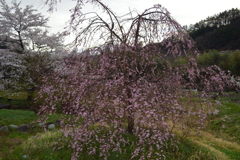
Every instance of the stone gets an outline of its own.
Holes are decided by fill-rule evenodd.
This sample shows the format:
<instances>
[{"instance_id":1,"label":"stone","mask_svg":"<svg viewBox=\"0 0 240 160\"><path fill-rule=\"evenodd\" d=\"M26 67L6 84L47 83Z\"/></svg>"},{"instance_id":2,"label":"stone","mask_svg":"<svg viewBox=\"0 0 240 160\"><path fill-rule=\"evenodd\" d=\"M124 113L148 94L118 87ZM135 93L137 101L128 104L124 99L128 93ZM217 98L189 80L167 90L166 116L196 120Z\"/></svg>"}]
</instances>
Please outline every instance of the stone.
<instances>
[{"instance_id":1,"label":"stone","mask_svg":"<svg viewBox=\"0 0 240 160\"><path fill-rule=\"evenodd\" d=\"M51 130L55 129L55 125L53 124L49 124L48 127L49 130Z\"/></svg>"},{"instance_id":2,"label":"stone","mask_svg":"<svg viewBox=\"0 0 240 160\"><path fill-rule=\"evenodd\" d=\"M27 155L22 155L24 156L21 158L26 159L29 157Z\"/></svg>"},{"instance_id":3,"label":"stone","mask_svg":"<svg viewBox=\"0 0 240 160\"><path fill-rule=\"evenodd\" d=\"M40 127L43 127L44 123L40 123L42 122L38 123L39 128Z\"/></svg>"},{"instance_id":4,"label":"stone","mask_svg":"<svg viewBox=\"0 0 240 160\"><path fill-rule=\"evenodd\" d=\"M19 127L17 126L12 124L8 126L10 127L9 128L13 129L17 129Z\"/></svg>"},{"instance_id":5,"label":"stone","mask_svg":"<svg viewBox=\"0 0 240 160\"><path fill-rule=\"evenodd\" d=\"M9 130L7 126L4 126L0 128L0 131L4 132L8 132Z\"/></svg>"},{"instance_id":6,"label":"stone","mask_svg":"<svg viewBox=\"0 0 240 160\"><path fill-rule=\"evenodd\" d=\"M29 132L30 128L28 125L24 124L20 126L16 129L19 131L25 132Z\"/></svg>"},{"instance_id":7,"label":"stone","mask_svg":"<svg viewBox=\"0 0 240 160\"><path fill-rule=\"evenodd\" d=\"M11 105L9 104L1 104L0 102L0 109L11 109Z\"/></svg>"}]
</instances>

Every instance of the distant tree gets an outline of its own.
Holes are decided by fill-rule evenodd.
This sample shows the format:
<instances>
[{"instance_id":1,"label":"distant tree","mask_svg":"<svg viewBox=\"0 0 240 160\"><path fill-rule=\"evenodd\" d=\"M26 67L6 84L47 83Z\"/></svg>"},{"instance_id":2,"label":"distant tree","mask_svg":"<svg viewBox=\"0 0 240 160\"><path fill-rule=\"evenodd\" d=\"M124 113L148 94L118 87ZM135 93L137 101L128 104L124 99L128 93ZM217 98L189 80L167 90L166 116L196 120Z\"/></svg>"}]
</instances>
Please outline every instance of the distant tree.
<instances>
[{"instance_id":1,"label":"distant tree","mask_svg":"<svg viewBox=\"0 0 240 160\"><path fill-rule=\"evenodd\" d=\"M206 18L206 19L200 21L193 25L194 24L189 25L189 31L191 31L191 34L194 34L194 32L204 28L204 29L208 28L212 28L214 29L222 27L230 24L232 20L237 18L240 17L240 10L236 8L237 9L232 8L231 10L227 10Z\"/></svg>"},{"instance_id":2,"label":"distant tree","mask_svg":"<svg viewBox=\"0 0 240 160\"><path fill-rule=\"evenodd\" d=\"M127 17L119 17L109 8L99 0L90 1L103 10L106 15L104 16L94 12L83 14L80 7L88 1L77 0L77 4L73 10L70 22L69 33L75 32L77 36L75 42L76 46L87 47L92 46L81 53L67 57L60 61L61 69L53 75L46 77L39 93L39 101L43 99L43 103L40 107L39 114L52 113L60 110L64 114L70 114L64 123L63 130L64 136L58 142L70 140L70 146L74 151L71 159L80 159L85 152L88 157L94 155L96 159L108 157L112 153L117 156L131 152L127 159L160 159L165 157L165 153L160 151L172 146L176 146L178 142L174 130L179 130L179 136L182 140L188 135L191 127L202 128L209 109L207 104L202 105L191 98L191 92L186 92L187 104L182 101L183 89L187 87L191 89L196 87L195 79L200 78L199 69L194 58L189 55L186 64L173 65L166 60L165 56L170 55L177 57L181 55L182 49L192 48L194 44L184 29L172 18L167 10L160 5L156 5L140 13L131 11ZM211 82L215 83L214 88L218 85L221 93L223 82L220 77L229 78L224 74L220 76L208 76L203 82L207 91L212 92ZM147 45L161 41L165 49L165 54L160 54L156 45ZM46 0L51 10L58 0ZM214 68L209 67L206 73L217 73ZM133 150L127 152L125 146L132 146ZM201 97L206 97L207 93L203 91ZM182 43L174 43L175 38Z\"/></svg>"},{"instance_id":3,"label":"distant tree","mask_svg":"<svg viewBox=\"0 0 240 160\"><path fill-rule=\"evenodd\" d=\"M16 73L23 67L20 64L19 55L17 53L11 52L10 51L5 49L1 49L0 52L0 78L1 76L0 81L1 85L2 88L1 89L5 88L9 88L11 85L12 84L16 84L16 82L13 77L15 77Z\"/></svg>"},{"instance_id":4,"label":"distant tree","mask_svg":"<svg viewBox=\"0 0 240 160\"><path fill-rule=\"evenodd\" d=\"M37 13L36 14L37 10L33 9L33 6L26 6L24 9L20 7L21 2L12 1L11 5L8 5L5 0L0 1L0 43L6 47L2 50L0 50L0 56L1 60L0 65L0 76L2 77L1 82L5 87L5 89L20 89L28 92L29 100L32 100L32 95L35 90L40 83L42 76L48 73L53 70L54 63L53 62L53 57L57 54L64 52L63 38L62 34L49 34L47 27L48 18L45 18L41 13Z\"/></svg>"},{"instance_id":5,"label":"distant tree","mask_svg":"<svg viewBox=\"0 0 240 160\"><path fill-rule=\"evenodd\" d=\"M231 71L231 73L235 76L240 76L240 51L235 51L231 53L225 53L222 55L222 59L219 64L219 65L223 70L227 70Z\"/></svg>"},{"instance_id":6,"label":"distant tree","mask_svg":"<svg viewBox=\"0 0 240 160\"><path fill-rule=\"evenodd\" d=\"M199 56L198 56L196 60L197 60L198 65L202 66L203 67L211 66L213 65L217 65L219 64L221 60L220 53L216 50L211 50L207 52L205 52Z\"/></svg>"},{"instance_id":7,"label":"distant tree","mask_svg":"<svg viewBox=\"0 0 240 160\"><path fill-rule=\"evenodd\" d=\"M47 25L48 18L46 18L40 13L34 13L38 10L33 9L33 6L27 6L23 10L20 6L21 2L17 3L16 0L12 1L12 6L8 5L5 0L0 1L0 33L1 37L5 37L5 42L15 51L23 55L25 48L26 50L29 44L28 42L29 38L25 35L28 34L31 29L46 27L47 27L46 23Z\"/></svg>"},{"instance_id":8,"label":"distant tree","mask_svg":"<svg viewBox=\"0 0 240 160\"><path fill-rule=\"evenodd\" d=\"M231 71L231 74L235 76L240 76L240 69L239 71L240 63L240 52L238 51L231 52L227 53L220 53L219 51L215 50L211 50L209 51L199 55L196 59L199 66L204 67L208 67L214 65L215 65L219 66L222 70L227 71Z\"/></svg>"},{"instance_id":9,"label":"distant tree","mask_svg":"<svg viewBox=\"0 0 240 160\"><path fill-rule=\"evenodd\" d=\"M0 61L0 75L1 79L0 81L2 89L10 90L13 89L17 90L24 91L28 94L28 100L31 101L33 96L33 94L38 88L41 83L42 77L53 72L54 72L54 70L56 65L55 60L57 59L57 55L51 54L47 51L43 52L25 52L22 56L17 53L12 52L8 50L1 50L0 53L0 57L3 61Z\"/></svg>"}]
</instances>

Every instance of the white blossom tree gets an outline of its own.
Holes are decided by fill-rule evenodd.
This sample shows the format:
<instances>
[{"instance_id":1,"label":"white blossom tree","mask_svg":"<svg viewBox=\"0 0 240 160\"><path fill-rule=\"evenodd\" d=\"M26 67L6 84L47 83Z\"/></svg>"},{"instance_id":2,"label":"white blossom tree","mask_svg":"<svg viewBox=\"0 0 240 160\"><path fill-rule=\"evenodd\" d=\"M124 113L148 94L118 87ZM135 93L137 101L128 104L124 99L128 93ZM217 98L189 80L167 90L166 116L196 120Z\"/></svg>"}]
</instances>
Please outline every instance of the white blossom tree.
<instances>
[{"instance_id":1,"label":"white blossom tree","mask_svg":"<svg viewBox=\"0 0 240 160\"><path fill-rule=\"evenodd\" d=\"M21 2L12 1L11 6L8 5L5 0L0 1L0 33L1 37L4 37L5 42L9 45L11 45L11 49L21 54L23 54L25 50L29 47L29 37L27 37L27 35L32 29L37 28L43 28L47 27L48 18L46 18L40 13L36 13L37 9L33 9L33 6L26 6L24 9L20 7L21 3Z\"/></svg>"},{"instance_id":2,"label":"white blossom tree","mask_svg":"<svg viewBox=\"0 0 240 160\"><path fill-rule=\"evenodd\" d=\"M39 28L35 28L35 29L28 30L30 31L24 35L29 38L29 42L28 46L29 50L37 52L45 52L47 51L51 53L52 54L57 54L63 51L65 46L63 45L64 43L64 38L63 34L58 33L54 34L50 34L48 30L44 30Z\"/></svg>"},{"instance_id":3,"label":"white blossom tree","mask_svg":"<svg viewBox=\"0 0 240 160\"><path fill-rule=\"evenodd\" d=\"M13 0L9 6L5 0L0 1L0 43L4 45L5 49L0 51L0 76L2 77L1 82L7 88L22 89L28 92L29 98L30 100L33 93L41 81L41 77L46 74L53 71L54 61L56 55L64 51L64 37L59 33L54 34L50 34L48 30L49 28L47 25L48 19L31 6L26 6L25 8L21 8L21 2Z\"/></svg>"}]
</instances>

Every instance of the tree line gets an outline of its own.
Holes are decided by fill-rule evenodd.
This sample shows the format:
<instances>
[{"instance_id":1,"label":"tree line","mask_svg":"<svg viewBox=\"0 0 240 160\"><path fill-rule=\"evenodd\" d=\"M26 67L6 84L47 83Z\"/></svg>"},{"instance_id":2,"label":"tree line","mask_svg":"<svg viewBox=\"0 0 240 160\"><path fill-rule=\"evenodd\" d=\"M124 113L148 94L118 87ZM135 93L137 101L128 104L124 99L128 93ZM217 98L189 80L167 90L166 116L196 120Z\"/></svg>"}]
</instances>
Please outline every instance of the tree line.
<instances>
[{"instance_id":1,"label":"tree line","mask_svg":"<svg viewBox=\"0 0 240 160\"><path fill-rule=\"evenodd\" d=\"M215 16L210 16L205 19L200 21L195 24L192 24L188 26L184 26L184 27L188 32L193 39L197 42L197 46L200 51L207 51L212 49L221 50L234 50L239 49L240 37L240 10L237 8L232 8L232 9L221 12L218 14L213 15Z\"/></svg>"}]
</instances>

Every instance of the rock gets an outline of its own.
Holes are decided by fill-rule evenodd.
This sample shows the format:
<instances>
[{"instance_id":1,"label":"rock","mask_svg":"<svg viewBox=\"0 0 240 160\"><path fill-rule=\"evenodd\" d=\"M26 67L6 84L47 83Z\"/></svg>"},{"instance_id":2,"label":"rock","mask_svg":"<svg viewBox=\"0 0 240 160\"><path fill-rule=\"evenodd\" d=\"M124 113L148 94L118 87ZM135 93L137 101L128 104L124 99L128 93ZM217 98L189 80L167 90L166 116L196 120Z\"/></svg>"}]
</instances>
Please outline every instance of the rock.
<instances>
[{"instance_id":1,"label":"rock","mask_svg":"<svg viewBox=\"0 0 240 160\"><path fill-rule=\"evenodd\" d=\"M21 158L26 159L29 157L26 155L25 155Z\"/></svg>"},{"instance_id":2,"label":"rock","mask_svg":"<svg viewBox=\"0 0 240 160\"><path fill-rule=\"evenodd\" d=\"M0 128L0 131L7 132L9 131L8 127L6 126L4 126Z\"/></svg>"},{"instance_id":3,"label":"rock","mask_svg":"<svg viewBox=\"0 0 240 160\"><path fill-rule=\"evenodd\" d=\"M17 129L19 127L17 126L12 124L8 126L10 127L9 128L13 129Z\"/></svg>"},{"instance_id":4,"label":"rock","mask_svg":"<svg viewBox=\"0 0 240 160\"><path fill-rule=\"evenodd\" d=\"M11 109L11 105L9 104L1 104L0 102L0 109Z\"/></svg>"},{"instance_id":5,"label":"rock","mask_svg":"<svg viewBox=\"0 0 240 160\"><path fill-rule=\"evenodd\" d=\"M55 129L55 125L53 124L49 124L48 127L49 130L51 130Z\"/></svg>"},{"instance_id":6,"label":"rock","mask_svg":"<svg viewBox=\"0 0 240 160\"><path fill-rule=\"evenodd\" d=\"M39 128L40 127L43 127L44 123L38 123Z\"/></svg>"},{"instance_id":7,"label":"rock","mask_svg":"<svg viewBox=\"0 0 240 160\"><path fill-rule=\"evenodd\" d=\"M28 125L24 124L20 126L16 129L19 131L25 132L29 132L30 128Z\"/></svg>"}]
</instances>

